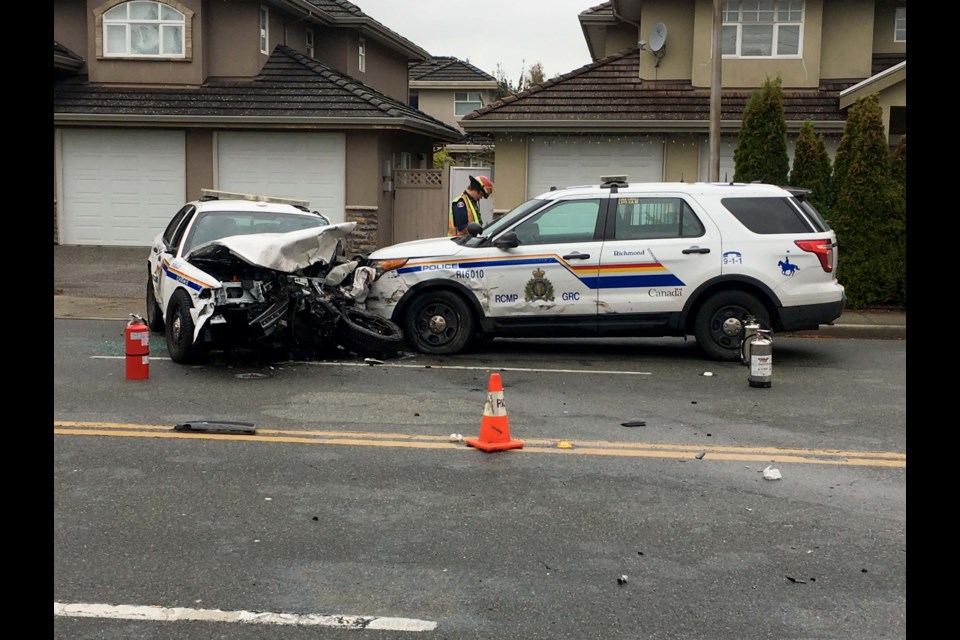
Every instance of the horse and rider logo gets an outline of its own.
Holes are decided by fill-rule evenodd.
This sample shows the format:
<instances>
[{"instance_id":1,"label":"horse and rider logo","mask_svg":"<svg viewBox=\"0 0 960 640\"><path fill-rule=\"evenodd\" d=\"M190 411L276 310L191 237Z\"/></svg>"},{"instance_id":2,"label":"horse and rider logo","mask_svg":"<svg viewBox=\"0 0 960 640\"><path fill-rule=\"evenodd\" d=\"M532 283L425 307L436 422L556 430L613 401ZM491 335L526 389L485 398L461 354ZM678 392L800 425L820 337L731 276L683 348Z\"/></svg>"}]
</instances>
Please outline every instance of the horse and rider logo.
<instances>
[{"instance_id":1,"label":"horse and rider logo","mask_svg":"<svg viewBox=\"0 0 960 640\"><path fill-rule=\"evenodd\" d=\"M554 301L554 291L552 283L546 278L543 270L538 268L532 272L533 278L529 280L525 287L525 300L528 302L536 300Z\"/></svg>"},{"instance_id":2,"label":"horse and rider logo","mask_svg":"<svg viewBox=\"0 0 960 640\"><path fill-rule=\"evenodd\" d=\"M801 268L797 265L789 263L789 258L788 256L783 260L779 261L778 264L781 269L782 275L787 276L792 276Z\"/></svg>"}]
</instances>

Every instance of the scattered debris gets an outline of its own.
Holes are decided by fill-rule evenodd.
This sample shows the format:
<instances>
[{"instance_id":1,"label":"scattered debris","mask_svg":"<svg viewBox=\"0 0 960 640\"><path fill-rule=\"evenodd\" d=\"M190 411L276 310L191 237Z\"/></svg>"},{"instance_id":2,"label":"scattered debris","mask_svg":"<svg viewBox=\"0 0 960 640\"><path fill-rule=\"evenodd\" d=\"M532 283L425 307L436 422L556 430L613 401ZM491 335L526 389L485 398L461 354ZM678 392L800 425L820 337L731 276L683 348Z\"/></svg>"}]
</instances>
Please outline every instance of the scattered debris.
<instances>
[{"instance_id":1,"label":"scattered debris","mask_svg":"<svg viewBox=\"0 0 960 640\"><path fill-rule=\"evenodd\" d=\"M703 452L700 452L695 456L697 460L703 459L706 453L706 452L701 451Z\"/></svg>"},{"instance_id":2,"label":"scattered debris","mask_svg":"<svg viewBox=\"0 0 960 640\"><path fill-rule=\"evenodd\" d=\"M621 575L617 580L617 581L619 585L623 585L627 583L628 581L628 576L626 575Z\"/></svg>"},{"instance_id":3,"label":"scattered debris","mask_svg":"<svg viewBox=\"0 0 960 640\"><path fill-rule=\"evenodd\" d=\"M463 434L455 433L451 433L449 437L450 442L463 442L465 438L461 435Z\"/></svg>"},{"instance_id":4,"label":"scattered debris","mask_svg":"<svg viewBox=\"0 0 960 640\"><path fill-rule=\"evenodd\" d=\"M235 377L239 379L262 379L267 377L266 374L254 372L244 373L236 374Z\"/></svg>"},{"instance_id":5,"label":"scattered debris","mask_svg":"<svg viewBox=\"0 0 960 640\"><path fill-rule=\"evenodd\" d=\"M628 422L621 423L621 426L626 427L637 427L646 426L646 421L630 421Z\"/></svg>"},{"instance_id":6,"label":"scattered debris","mask_svg":"<svg viewBox=\"0 0 960 640\"><path fill-rule=\"evenodd\" d=\"M786 577L790 582L800 584L806 584L806 581L794 578L790 576L786 576Z\"/></svg>"},{"instance_id":7,"label":"scattered debris","mask_svg":"<svg viewBox=\"0 0 960 640\"><path fill-rule=\"evenodd\" d=\"M763 478L767 480L779 480L782 476L780 471L772 466L773 465L769 465L762 471L763 474Z\"/></svg>"},{"instance_id":8,"label":"scattered debris","mask_svg":"<svg viewBox=\"0 0 960 640\"><path fill-rule=\"evenodd\" d=\"M637 551L638 555L642 556L645 554L641 551Z\"/></svg>"},{"instance_id":9,"label":"scattered debris","mask_svg":"<svg viewBox=\"0 0 960 640\"><path fill-rule=\"evenodd\" d=\"M363 360L367 363L367 364L372 366L375 365L381 365L385 363L381 360L373 358L368 357Z\"/></svg>"},{"instance_id":10,"label":"scattered debris","mask_svg":"<svg viewBox=\"0 0 960 640\"><path fill-rule=\"evenodd\" d=\"M711 373L713 372L707 371L702 374L705 377L711 377L715 374Z\"/></svg>"},{"instance_id":11,"label":"scattered debris","mask_svg":"<svg viewBox=\"0 0 960 640\"><path fill-rule=\"evenodd\" d=\"M420 413L419 412L415 412L414 415L415 417L419 417L420 415Z\"/></svg>"},{"instance_id":12,"label":"scattered debris","mask_svg":"<svg viewBox=\"0 0 960 640\"><path fill-rule=\"evenodd\" d=\"M558 442L557 447L563 449L571 449L574 447L573 446L572 442L568 441L562 441Z\"/></svg>"},{"instance_id":13,"label":"scattered debris","mask_svg":"<svg viewBox=\"0 0 960 640\"><path fill-rule=\"evenodd\" d=\"M239 422L211 421L197 421L179 424L174 427L174 431L189 432L226 433L242 433L255 434L256 431L253 423Z\"/></svg>"}]
</instances>

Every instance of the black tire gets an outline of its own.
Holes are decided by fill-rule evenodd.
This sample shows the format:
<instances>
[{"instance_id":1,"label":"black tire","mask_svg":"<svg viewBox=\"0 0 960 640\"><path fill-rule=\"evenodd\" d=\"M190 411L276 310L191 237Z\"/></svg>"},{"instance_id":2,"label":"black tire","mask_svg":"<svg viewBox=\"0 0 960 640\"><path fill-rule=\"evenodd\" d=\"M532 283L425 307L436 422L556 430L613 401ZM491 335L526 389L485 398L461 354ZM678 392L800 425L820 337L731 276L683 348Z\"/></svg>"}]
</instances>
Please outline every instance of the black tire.
<instances>
[{"instance_id":1,"label":"black tire","mask_svg":"<svg viewBox=\"0 0 960 640\"><path fill-rule=\"evenodd\" d=\"M195 326L190 313L193 304L188 294L180 288L173 295L169 304L165 322L166 328L166 342L169 355L174 362L188 364L202 361L208 352L201 338L194 344L194 335Z\"/></svg>"},{"instance_id":2,"label":"black tire","mask_svg":"<svg viewBox=\"0 0 960 640\"><path fill-rule=\"evenodd\" d=\"M751 294L740 291L727 291L712 295L700 308L694 321L694 332L699 348L710 358L721 361L740 361L740 342L743 325L747 316L753 316L763 328L770 328L769 316L766 308L758 298Z\"/></svg>"},{"instance_id":3,"label":"black tire","mask_svg":"<svg viewBox=\"0 0 960 640\"><path fill-rule=\"evenodd\" d=\"M453 354L461 352L471 344L475 336L475 320L473 314L462 297L455 293L445 290L433 290L421 294L411 302L405 314L405 326L406 338L413 348L423 353L436 354Z\"/></svg>"},{"instance_id":4,"label":"black tire","mask_svg":"<svg viewBox=\"0 0 960 640\"><path fill-rule=\"evenodd\" d=\"M164 332L165 326L162 310L159 305L156 299L152 278L148 274L148 278L146 290L146 322L148 327L151 332L158 333Z\"/></svg>"},{"instance_id":5,"label":"black tire","mask_svg":"<svg viewBox=\"0 0 960 640\"><path fill-rule=\"evenodd\" d=\"M335 340L345 349L359 356L381 359L394 358L399 354L403 344L403 336L401 328L395 323L365 310L353 307L346 307L341 311L341 316L334 333Z\"/></svg>"}]
</instances>

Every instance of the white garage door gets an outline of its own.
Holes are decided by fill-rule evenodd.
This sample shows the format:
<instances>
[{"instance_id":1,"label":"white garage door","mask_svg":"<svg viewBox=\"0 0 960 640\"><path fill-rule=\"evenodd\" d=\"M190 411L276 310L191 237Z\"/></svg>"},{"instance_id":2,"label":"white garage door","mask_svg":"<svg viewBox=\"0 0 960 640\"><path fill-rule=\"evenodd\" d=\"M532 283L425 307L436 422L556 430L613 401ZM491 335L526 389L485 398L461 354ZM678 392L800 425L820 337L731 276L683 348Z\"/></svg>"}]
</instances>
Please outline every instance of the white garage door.
<instances>
[{"instance_id":1,"label":"white garage door","mask_svg":"<svg viewBox=\"0 0 960 640\"><path fill-rule=\"evenodd\" d=\"M626 175L629 182L654 182L663 180L663 143L662 136L625 135L620 137L598 136L531 136L528 145L528 179L527 197L534 197L549 190L553 187L562 188L575 185L599 184L601 175Z\"/></svg>"},{"instance_id":2,"label":"white garage door","mask_svg":"<svg viewBox=\"0 0 960 640\"><path fill-rule=\"evenodd\" d=\"M345 221L345 135L340 133L242 132L219 132L217 136L217 154L218 160L217 183L220 190L278 197L294 198L309 201L311 209L319 211L336 223Z\"/></svg>"},{"instance_id":3,"label":"white garage door","mask_svg":"<svg viewBox=\"0 0 960 640\"><path fill-rule=\"evenodd\" d=\"M185 202L185 137L182 131L63 129L60 133L60 244L73 245L148 246Z\"/></svg>"}]
</instances>

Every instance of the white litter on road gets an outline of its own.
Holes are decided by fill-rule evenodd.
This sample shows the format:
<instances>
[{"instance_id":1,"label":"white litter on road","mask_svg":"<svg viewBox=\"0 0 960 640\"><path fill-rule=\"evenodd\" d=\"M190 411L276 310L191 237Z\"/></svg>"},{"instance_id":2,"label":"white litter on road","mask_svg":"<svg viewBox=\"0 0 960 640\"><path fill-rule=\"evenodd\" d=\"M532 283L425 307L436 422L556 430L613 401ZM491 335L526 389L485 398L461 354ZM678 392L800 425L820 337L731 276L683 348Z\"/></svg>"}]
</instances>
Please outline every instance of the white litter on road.
<instances>
[{"instance_id":1,"label":"white litter on road","mask_svg":"<svg viewBox=\"0 0 960 640\"><path fill-rule=\"evenodd\" d=\"M772 466L773 465L768 465L763 471L763 478L767 480L779 480L782 476L780 471Z\"/></svg>"},{"instance_id":2,"label":"white litter on road","mask_svg":"<svg viewBox=\"0 0 960 640\"><path fill-rule=\"evenodd\" d=\"M433 631L438 624L432 621L391 617L273 613L269 612L229 611L175 607L94 604L82 603L67 604L54 602L54 616L175 622L180 621L224 622L248 624L263 624L297 626L312 626L355 629L369 629L393 631Z\"/></svg>"}]
</instances>

